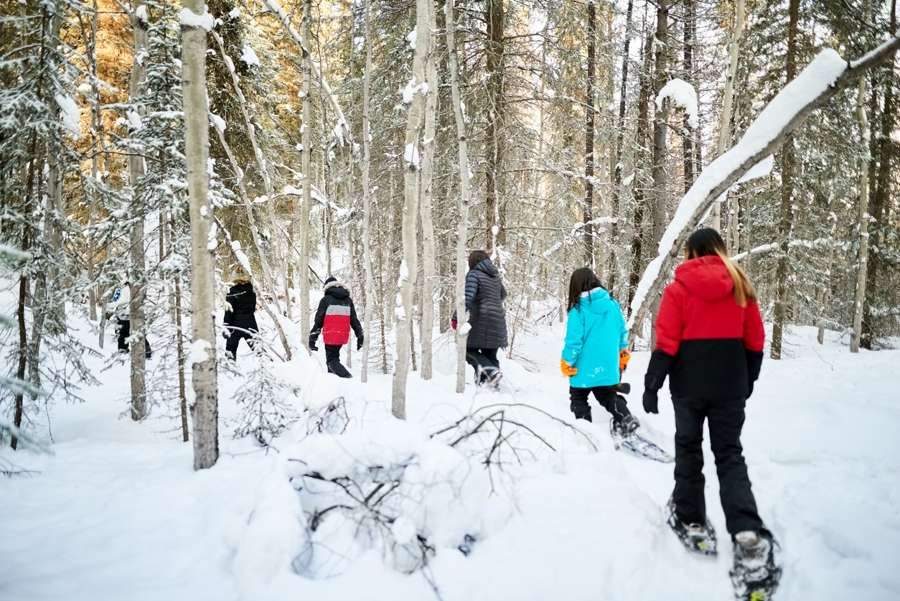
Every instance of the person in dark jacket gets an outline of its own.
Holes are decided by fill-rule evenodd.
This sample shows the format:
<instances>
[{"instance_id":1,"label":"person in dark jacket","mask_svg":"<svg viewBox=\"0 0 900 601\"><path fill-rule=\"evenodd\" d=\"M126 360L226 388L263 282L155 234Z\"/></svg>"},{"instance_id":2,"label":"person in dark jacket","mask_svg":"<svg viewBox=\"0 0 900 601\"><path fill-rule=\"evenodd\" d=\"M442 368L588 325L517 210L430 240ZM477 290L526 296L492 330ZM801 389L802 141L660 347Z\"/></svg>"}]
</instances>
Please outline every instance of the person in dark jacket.
<instances>
[{"instance_id":1,"label":"person in dark jacket","mask_svg":"<svg viewBox=\"0 0 900 601\"><path fill-rule=\"evenodd\" d=\"M340 362L340 353L341 347L349 342L350 329L352 328L357 338L357 351L363 347L364 335L363 329L359 321L348 289L333 277L328 277L325 282L324 295L319 304L314 325L309 338L309 348L313 351L317 351L316 343L321 333L325 346L327 368L329 373L335 374L342 378L351 378L352 376Z\"/></svg>"},{"instance_id":2,"label":"person in dark jacket","mask_svg":"<svg viewBox=\"0 0 900 601\"><path fill-rule=\"evenodd\" d=\"M705 508L702 442L704 421L708 420L711 447L715 457L727 529L735 542L735 553L764 556L770 553L774 540L759 517L741 446L740 436L745 417L745 404L760 373L765 335L755 290L743 271L729 260L724 242L716 230L705 228L693 233L686 243L685 260L675 271L675 281L665 288L656 323L657 342L645 377L644 408L649 413L658 413L657 393L667 376L675 411L676 433L675 487L669 504L670 524L686 543L703 552L712 539Z\"/></svg>"},{"instance_id":3,"label":"person in dark jacket","mask_svg":"<svg viewBox=\"0 0 900 601\"><path fill-rule=\"evenodd\" d=\"M502 377L497 356L499 348L506 348L508 344L507 328L502 303L507 297L507 292L501 280L499 272L484 250L476 250L471 253L468 260L470 270L467 272L465 288L465 307L468 313L468 323L470 327L466 343L466 360L475 369L475 380L478 385L486 384L496 387ZM452 319L452 327L456 330L456 313Z\"/></svg>"},{"instance_id":4,"label":"person in dark jacket","mask_svg":"<svg viewBox=\"0 0 900 601\"><path fill-rule=\"evenodd\" d=\"M257 298L249 277L242 269L237 268L232 275L232 285L226 297L227 306L224 318L224 322L227 332L226 353L230 353L232 358L236 360L236 352L241 339L246 339L252 350L254 344L252 336L258 333L258 326L255 317Z\"/></svg>"},{"instance_id":5,"label":"person in dark jacket","mask_svg":"<svg viewBox=\"0 0 900 601\"><path fill-rule=\"evenodd\" d=\"M130 336L130 304L131 300L130 287L130 283L126 280L120 288L116 289L110 301L107 306L107 315L115 317L117 322L118 344L118 351L121 353L126 353L130 350L127 341ZM149 359L153 356L149 342L145 335L144 339L145 345L145 358Z\"/></svg>"}]
</instances>

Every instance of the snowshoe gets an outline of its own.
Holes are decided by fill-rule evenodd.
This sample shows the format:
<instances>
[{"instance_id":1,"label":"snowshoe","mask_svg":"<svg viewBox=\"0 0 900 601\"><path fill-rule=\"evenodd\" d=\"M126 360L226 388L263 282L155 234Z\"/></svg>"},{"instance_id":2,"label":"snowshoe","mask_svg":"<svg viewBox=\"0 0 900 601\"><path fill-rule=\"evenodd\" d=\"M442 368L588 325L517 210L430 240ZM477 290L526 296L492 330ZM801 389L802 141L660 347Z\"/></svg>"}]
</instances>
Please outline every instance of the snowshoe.
<instances>
[{"instance_id":1,"label":"snowshoe","mask_svg":"<svg viewBox=\"0 0 900 601\"><path fill-rule=\"evenodd\" d=\"M762 528L758 532L750 531L737 533L734 538L734 565L729 574L733 583L736 599L740 601L770 601L777 587L782 573L780 557L780 547L769 530Z\"/></svg>"},{"instance_id":2,"label":"snowshoe","mask_svg":"<svg viewBox=\"0 0 900 601\"><path fill-rule=\"evenodd\" d=\"M716 555L717 551L717 541L715 531L711 524L707 521L702 525L697 523L685 524L677 517L673 501L671 499L667 505L668 524L676 534L684 546L689 550L706 555Z\"/></svg>"},{"instance_id":3,"label":"snowshoe","mask_svg":"<svg viewBox=\"0 0 900 601\"><path fill-rule=\"evenodd\" d=\"M614 420L610 420L610 433L616 450L625 449L640 457L663 463L673 463L675 458L660 447L637 432L639 425L637 418L631 417L635 422L625 425L627 417L617 424ZM590 422L590 413L587 418Z\"/></svg>"}]
</instances>

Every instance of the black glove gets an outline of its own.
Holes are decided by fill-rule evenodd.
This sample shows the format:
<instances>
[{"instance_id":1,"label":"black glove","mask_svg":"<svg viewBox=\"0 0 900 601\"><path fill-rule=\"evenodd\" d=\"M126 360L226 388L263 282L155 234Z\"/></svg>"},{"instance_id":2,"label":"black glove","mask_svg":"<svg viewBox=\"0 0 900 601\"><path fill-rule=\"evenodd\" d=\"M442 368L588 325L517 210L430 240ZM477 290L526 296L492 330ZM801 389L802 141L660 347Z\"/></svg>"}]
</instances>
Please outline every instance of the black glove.
<instances>
[{"instance_id":1,"label":"black glove","mask_svg":"<svg viewBox=\"0 0 900 601\"><path fill-rule=\"evenodd\" d=\"M364 339L362 338L358 338L357 341L357 351L361 351L363 347L364 343Z\"/></svg>"},{"instance_id":2,"label":"black glove","mask_svg":"<svg viewBox=\"0 0 900 601\"><path fill-rule=\"evenodd\" d=\"M230 335L228 331L227 330L222 332L222 337L227 340L230 338Z\"/></svg>"},{"instance_id":3,"label":"black glove","mask_svg":"<svg viewBox=\"0 0 900 601\"><path fill-rule=\"evenodd\" d=\"M315 352L319 350L316 345L316 342L312 340L311 340L309 344L309 349L310 351Z\"/></svg>"},{"instance_id":4,"label":"black glove","mask_svg":"<svg viewBox=\"0 0 900 601\"><path fill-rule=\"evenodd\" d=\"M645 412L653 414L658 414L658 395L657 391L649 389L645 389L642 399Z\"/></svg>"}]
</instances>

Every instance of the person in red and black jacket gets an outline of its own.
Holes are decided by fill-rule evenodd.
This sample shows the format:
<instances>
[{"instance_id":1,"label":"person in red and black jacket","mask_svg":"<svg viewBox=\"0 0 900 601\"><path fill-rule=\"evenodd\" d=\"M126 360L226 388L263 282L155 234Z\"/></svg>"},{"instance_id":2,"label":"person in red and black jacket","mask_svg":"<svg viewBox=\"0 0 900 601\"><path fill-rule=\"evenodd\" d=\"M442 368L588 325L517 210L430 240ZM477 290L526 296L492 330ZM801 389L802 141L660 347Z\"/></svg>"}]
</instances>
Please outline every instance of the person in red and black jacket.
<instances>
[{"instance_id":1,"label":"person in red and black jacket","mask_svg":"<svg viewBox=\"0 0 900 601\"><path fill-rule=\"evenodd\" d=\"M702 450L703 424L708 418L711 446L715 457L727 530L737 540L759 541L760 537L771 538L758 514L741 446L740 436L745 417L745 404L760 373L765 336L755 290L743 271L729 260L723 239L714 229L704 228L693 233L686 244L685 261L675 269L675 281L665 289L656 324L657 342L645 376L644 409L649 413L658 413L657 393L667 376L675 411L676 429L675 486L669 509L681 524L670 524L678 531L680 526L697 539L702 538L710 527L706 519Z\"/></svg>"},{"instance_id":2,"label":"person in red and black jacket","mask_svg":"<svg viewBox=\"0 0 900 601\"><path fill-rule=\"evenodd\" d=\"M309 337L309 348L313 351L317 351L316 343L321 333L324 340L328 373L333 373L342 378L351 378L352 376L340 362L340 348L349 342L349 337L351 326L356 335L357 341L357 350L362 349L364 338L363 329L359 321L349 292L345 286L332 277L328 277L325 282L324 295L319 304L315 319L314 325Z\"/></svg>"}]
</instances>

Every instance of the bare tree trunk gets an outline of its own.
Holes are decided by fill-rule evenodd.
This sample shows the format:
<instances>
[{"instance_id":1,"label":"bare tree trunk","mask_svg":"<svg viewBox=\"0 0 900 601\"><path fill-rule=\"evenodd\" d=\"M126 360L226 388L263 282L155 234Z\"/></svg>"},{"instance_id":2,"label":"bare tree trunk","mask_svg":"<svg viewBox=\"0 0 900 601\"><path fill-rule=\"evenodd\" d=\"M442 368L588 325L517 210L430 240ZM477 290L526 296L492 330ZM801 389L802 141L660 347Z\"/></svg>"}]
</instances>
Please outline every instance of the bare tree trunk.
<instances>
[{"instance_id":1,"label":"bare tree trunk","mask_svg":"<svg viewBox=\"0 0 900 601\"><path fill-rule=\"evenodd\" d=\"M93 8L91 24L90 37L87 41L87 56L91 73L94 78L91 84L90 115L91 155L91 179L97 181L99 158L98 148L103 136L100 91L96 81L98 71L97 64L96 41L97 37L99 12L97 0L93 0ZM90 306L89 317L91 321L97 321L97 307L98 301L94 279L95 275L94 262L95 249L94 230L96 207L96 199L92 193L88 206L88 227L91 233L87 242L87 272L89 284L88 297ZM100 347L102 349L102 336Z\"/></svg>"},{"instance_id":2,"label":"bare tree trunk","mask_svg":"<svg viewBox=\"0 0 900 601\"><path fill-rule=\"evenodd\" d=\"M486 205L487 239L494 255L498 244L503 246L505 239L505 225L503 217L503 196L501 183L505 144L502 138L505 118L504 75L503 57L504 51L504 0L486 0L485 13L487 32L487 39L485 45L485 63L489 105L487 109L488 118L486 152Z\"/></svg>"},{"instance_id":3,"label":"bare tree trunk","mask_svg":"<svg viewBox=\"0 0 900 601\"><path fill-rule=\"evenodd\" d=\"M470 195L469 184L469 169L466 132L462 109L459 79L458 53L455 41L455 29L454 0L445 0L446 30L446 37L449 59L452 100L457 130L458 148L458 168L460 176L459 217L456 256L456 302L457 324L457 376L456 393L464 393L466 364L467 318L465 306L466 243L468 236L468 211Z\"/></svg>"},{"instance_id":4,"label":"bare tree trunk","mask_svg":"<svg viewBox=\"0 0 900 601\"><path fill-rule=\"evenodd\" d=\"M684 20L683 27L684 46L683 50L685 77L685 81L694 84L695 80L693 76L693 64L694 42L693 35L694 29L693 25L696 19L696 13L695 0L685 0L683 7ZM690 118L686 110L683 119L683 131L682 136L684 179L684 190L686 194L693 183L695 170L694 161L694 154L692 134L693 129L690 125Z\"/></svg>"},{"instance_id":5,"label":"bare tree trunk","mask_svg":"<svg viewBox=\"0 0 900 601\"><path fill-rule=\"evenodd\" d=\"M782 157L782 180L779 231L781 251L776 269L776 296L774 306L774 319L770 355L772 359L781 359L783 332L787 317L789 262L789 240L791 235L793 174L795 162L793 140L789 138L785 145ZM786 83L789 84L796 76L797 42L800 0L790 0L788 40L786 63Z\"/></svg>"},{"instance_id":6,"label":"bare tree trunk","mask_svg":"<svg viewBox=\"0 0 900 601\"><path fill-rule=\"evenodd\" d=\"M586 93L585 114L585 193L583 211L585 254L585 264L594 268L594 246L592 221L593 217L594 139L594 114L596 103L595 76L596 9L594 0L587 0L587 34L588 38L587 53Z\"/></svg>"},{"instance_id":7,"label":"bare tree trunk","mask_svg":"<svg viewBox=\"0 0 900 601\"><path fill-rule=\"evenodd\" d=\"M744 0L736 0L734 28L730 48L729 67L726 76L722 113L720 119L716 156L718 158L728 149L731 136L731 123L733 110L734 84L738 64L740 45L740 38L742 34L744 22ZM720 214L722 210L721 203L716 203L713 207L709 222L711 227L717 230L721 230L721 221Z\"/></svg>"},{"instance_id":8,"label":"bare tree trunk","mask_svg":"<svg viewBox=\"0 0 900 601\"><path fill-rule=\"evenodd\" d=\"M138 206L136 195L138 183L143 174L143 157L133 153L128 159L130 185L133 191L132 210L137 211L139 218L135 219L130 238L131 275L130 280L131 298L129 306L130 325L131 385L131 418L137 422L147 416L145 372L146 363L144 309L146 298L146 280L144 226L144 209ZM131 73L130 94L132 102L139 102L144 93L145 85L143 68L139 57L146 52L148 37L148 26L146 8L142 0L135 0L131 19L134 37L134 60Z\"/></svg>"},{"instance_id":9,"label":"bare tree trunk","mask_svg":"<svg viewBox=\"0 0 900 601\"><path fill-rule=\"evenodd\" d=\"M215 238L210 236L213 222L213 208L209 201L208 189L209 183L208 167L209 147L208 130L209 124L205 72L206 43L207 29L197 24L203 16L212 21L202 0L183 0L182 21L182 82L186 132L185 145L189 199L192 249L191 256L192 329L193 341L190 353L195 402L191 409L194 432L194 470L211 468L218 460L218 422L216 357L214 324L215 298L214 270L215 262ZM185 16L190 17L190 23L184 23Z\"/></svg>"},{"instance_id":10,"label":"bare tree trunk","mask_svg":"<svg viewBox=\"0 0 900 601\"><path fill-rule=\"evenodd\" d=\"M666 145L666 133L669 101L665 99L655 113L654 122L652 170L654 201L653 224L653 247L658 248L665 228L668 197L666 188L667 178L665 167L667 150ZM657 26L654 44L655 55L654 78L654 94L657 98L666 82L668 43L668 0L659 0L657 7ZM652 320L655 324L661 297L657 294L653 299ZM651 328L651 348L655 348L656 330ZM638 331L643 326L638 322Z\"/></svg>"},{"instance_id":11,"label":"bare tree trunk","mask_svg":"<svg viewBox=\"0 0 900 601\"><path fill-rule=\"evenodd\" d=\"M435 60L435 46L433 32L437 29L433 0L426 0L424 4L428 11L425 65L425 80L427 87L425 103L422 174L421 188L422 194L420 207L422 230L423 264L421 298L422 307L420 326L421 348L421 378L429 381L432 377L435 292L435 240L432 210L433 200L433 182L436 122L438 103L438 88L439 84Z\"/></svg>"},{"instance_id":12,"label":"bare tree trunk","mask_svg":"<svg viewBox=\"0 0 900 601\"><path fill-rule=\"evenodd\" d=\"M632 29L633 0L628 0L626 16L626 26L622 66L622 79L620 89L619 109L616 127L616 136L614 152L614 179L612 191L612 207L614 220L611 230L611 244L609 257L608 284L611 295L616 296L616 287L619 270L616 250L618 249L619 231L620 200L622 192L622 173L623 167L621 163L625 129L625 118L627 102L627 95L628 69L630 60L629 53Z\"/></svg>"},{"instance_id":13,"label":"bare tree trunk","mask_svg":"<svg viewBox=\"0 0 900 601\"><path fill-rule=\"evenodd\" d=\"M183 441L188 443L189 439L186 392L185 361L183 340L181 288L180 283L180 277L176 276L174 281L175 299L176 333L176 344L178 371L178 380L181 418Z\"/></svg>"},{"instance_id":14,"label":"bare tree trunk","mask_svg":"<svg viewBox=\"0 0 900 601\"><path fill-rule=\"evenodd\" d=\"M312 122L310 92L311 86L311 57L308 50L309 45L311 10L311 0L303 0L302 43L303 60L302 65L302 122L301 143L303 147L301 168L303 174L302 191L303 195L300 220L300 256L299 273L300 295L300 327L304 344L308 348L308 336L310 332L310 320L309 257L310 236L311 186L312 175L310 163L311 145L310 131Z\"/></svg>"},{"instance_id":15,"label":"bare tree trunk","mask_svg":"<svg viewBox=\"0 0 900 601\"><path fill-rule=\"evenodd\" d=\"M869 183L868 178L869 157L861 157L860 162L859 189L859 232L860 236L856 288L854 301L853 328L850 345L850 353L858 353L866 293L866 281L868 262L868 225L869 221L868 206ZM860 75L858 85L857 114L863 146L868 150L870 143L870 129L865 109L865 90L866 86L865 75Z\"/></svg>"},{"instance_id":16,"label":"bare tree trunk","mask_svg":"<svg viewBox=\"0 0 900 601\"><path fill-rule=\"evenodd\" d=\"M399 419L406 419L406 383L409 365L413 315L413 291L417 270L416 222L418 199L418 181L420 164L419 151L419 130L421 126L423 96L422 89L424 81L424 62L429 35L428 9L425 3L432 0L417 0L416 5L416 39L412 80L409 85L413 86L413 92L409 108L404 151L404 205L402 223L403 258L400 269L396 335L396 348L397 360L394 373L392 391L392 414Z\"/></svg>"},{"instance_id":17,"label":"bare tree trunk","mask_svg":"<svg viewBox=\"0 0 900 601\"><path fill-rule=\"evenodd\" d=\"M825 281L820 294L818 329L817 341L820 345L824 343L825 317L827 313L830 296L836 239L837 219L834 213L837 197L832 190L828 210L831 223L827 264Z\"/></svg>"},{"instance_id":18,"label":"bare tree trunk","mask_svg":"<svg viewBox=\"0 0 900 601\"><path fill-rule=\"evenodd\" d=\"M362 354L361 379L363 383L367 382L369 358L369 353L371 345L371 325L375 300L375 290L372 264L371 235L370 223L371 211L369 172L370 164L370 121L369 117L370 103L370 90L372 66L372 52L370 14L370 1L365 0L365 28L366 60L363 84L363 155L362 172L363 210L363 259L365 271L365 296L366 302L363 327L365 333Z\"/></svg>"}]
</instances>

